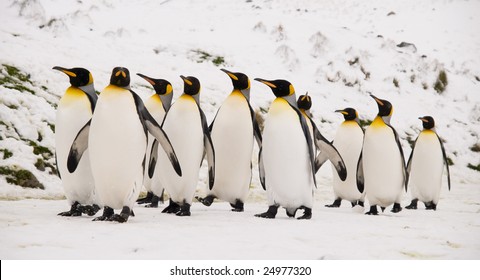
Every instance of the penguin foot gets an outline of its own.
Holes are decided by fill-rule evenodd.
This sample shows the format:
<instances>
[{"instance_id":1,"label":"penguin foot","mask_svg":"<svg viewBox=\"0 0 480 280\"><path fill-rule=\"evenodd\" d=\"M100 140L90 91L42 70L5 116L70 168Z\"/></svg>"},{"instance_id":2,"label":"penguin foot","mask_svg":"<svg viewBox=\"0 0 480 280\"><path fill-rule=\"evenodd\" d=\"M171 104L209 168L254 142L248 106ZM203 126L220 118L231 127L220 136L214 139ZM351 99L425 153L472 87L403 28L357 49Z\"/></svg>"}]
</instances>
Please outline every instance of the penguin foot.
<instances>
[{"instance_id":1,"label":"penguin foot","mask_svg":"<svg viewBox=\"0 0 480 280\"><path fill-rule=\"evenodd\" d=\"M92 216L96 214L100 209L100 207L98 205L94 204L93 205L89 205L83 206L81 207L82 211L83 214L87 214L88 216Z\"/></svg>"},{"instance_id":2,"label":"penguin foot","mask_svg":"<svg viewBox=\"0 0 480 280\"><path fill-rule=\"evenodd\" d=\"M180 211L175 214L178 216L191 216L191 214L190 209L191 205L187 203L185 203L181 206L180 207Z\"/></svg>"},{"instance_id":3,"label":"penguin foot","mask_svg":"<svg viewBox=\"0 0 480 280\"><path fill-rule=\"evenodd\" d=\"M71 209L68 211L62 212L57 214L57 215L62 216L81 216L82 214L82 207L79 202L75 201L71 206Z\"/></svg>"},{"instance_id":4,"label":"penguin foot","mask_svg":"<svg viewBox=\"0 0 480 280\"><path fill-rule=\"evenodd\" d=\"M104 209L102 216L100 216L96 218L95 218L91 221L105 221L110 219L114 214L114 210L111 208L107 206L105 206Z\"/></svg>"},{"instance_id":5,"label":"penguin foot","mask_svg":"<svg viewBox=\"0 0 480 280\"><path fill-rule=\"evenodd\" d=\"M394 203L394 205L391 211L393 213L397 213L401 211L402 209L401 205L399 204L401 203Z\"/></svg>"},{"instance_id":6,"label":"penguin foot","mask_svg":"<svg viewBox=\"0 0 480 280\"><path fill-rule=\"evenodd\" d=\"M212 204L215 198L214 196L210 195L209 195L204 198L203 198L196 196L195 198L204 205L208 207Z\"/></svg>"},{"instance_id":7,"label":"penguin foot","mask_svg":"<svg viewBox=\"0 0 480 280\"><path fill-rule=\"evenodd\" d=\"M241 200L237 199L236 198L235 204L230 203L231 207L232 207L231 211L236 212L243 212L244 210L244 204Z\"/></svg>"},{"instance_id":8,"label":"penguin foot","mask_svg":"<svg viewBox=\"0 0 480 280\"><path fill-rule=\"evenodd\" d=\"M358 200L357 205L362 206L360 207L364 207L364 201L362 201Z\"/></svg>"},{"instance_id":9,"label":"penguin foot","mask_svg":"<svg viewBox=\"0 0 480 280\"><path fill-rule=\"evenodd\" d=\"M108 220L108 221L112 221L116 222L123 223L128 221L129 216L135 216L133 212L128 206L124 206L120 214L115 214L111 216Z\"/></svg>"},{"instance_id":10,"label":"penguin foot","mask_svg":"<svg viewBox=\"0 0 480 280\"><path fill-rule=\"evenodd\" d=\"M378 215L378 210L376 205L370 207L370 211L366 212L365 215Z\"/></svg>"},{"instance_id":11,"label":"penguin foot","mask_svg":"<svg viewBox=\"0 0 480 280\"><path fill-rule=\"evenodd\" d=\"M312 215L312 209L304 206L303 206L298 209L302 209L304 210L304 214L298 218L297 218L298 220L307 219L311 219Z\"/></svg>"},{"instance_id":12,"label":"penguin foot","mask_svg":"<svg viewBox=\"0 0 480 280\"><path fill-rule=\"evenodd\" d=\"M293 211L289 211L292 209L288 210L290 209L286 209L286 213L289 218L294 218L298 209L294 209Z\"/></svg>"},{"instance_id":13,"label":"penguin foot","mask_svg":"<svg viewBox=\"0 0 480 280\"><path fill-rule=\"evenodd\" d=\"M152 201L153 196L154 196L153 192L147 192L147 193L146 197L139 199L136 201L138 204L142 204L151 203Z\"/></svg>"},{"instance_id":14,"label":"penguin foot","mask_svg":"<svg viewBox=\"0 0 480 280\"><path fill-rule=\"evenodd\" d=\"M417 209L418 199L413 199L410 204L411 205L409 205L404 208L409 209L415 210Z\"/></svg>"},{"instance_id":15,"label":"penguin foot","mask_svg":"<svg viewBox=\"0 0 480 280\"><path fill-rule=\"evenodd\" d=\"M333 208L337 208L340 207L342 199L341 198L337 198L333 203L329 205L325 205L325 207Z\"/></svg>"},{"instance_id":16,"label":"penguin foot","mask_svg":"<svg viewBox=\"0 0 480 280\"><path fill-rule=\"evenodd\" d=\"M383 214L384 210L385 212L386 207L380 207Z\"/></svg>"},{"instance_id":17,"label":"penguin foot","mask_svg":"<svg viewBox=\"0 0 480 280\"><path fill-rule=\"evenodd\" d=\"M432 202L427 202L429 203L425 203L426 209L427 210L432 210L436 211L436 204L435 204Z\"/></svg>"},{"instance_id":18,"label":"penguin foot","mask_svg":"<svg viewBox=\"0 0 480 280\"><path fill-rule=\"evenodd\" d=\"M171 199L170 198L169 205L167 207L163 209L162 213L166 213L170 214L179 212L180 210L180 205L175 202Z\"/></svg>"},{"instance_id":19,"label":"penguin foot","mask_svg":"<svg viewBox=\"0 0 480 280\"><path fill-rule=\"evenodd\" d=\"M144 206L147 208L158 208L158 206L160 199L158 196L154 195L153 196L151 199L151 203Z\"/></svg>"},{"instance_id":20,"label":"penguin foot","mask_svg":"<svg viewBox=\"0 0 480 280\"><path fill-rule=\"evenodd\" d=\"M278 210L278 206L272 205L273 206L269 206L269 208L266 212L258 214L255 215L255 217L265 218L270 219L274 219L276 215Z\"/></svg>"}]
</instances>

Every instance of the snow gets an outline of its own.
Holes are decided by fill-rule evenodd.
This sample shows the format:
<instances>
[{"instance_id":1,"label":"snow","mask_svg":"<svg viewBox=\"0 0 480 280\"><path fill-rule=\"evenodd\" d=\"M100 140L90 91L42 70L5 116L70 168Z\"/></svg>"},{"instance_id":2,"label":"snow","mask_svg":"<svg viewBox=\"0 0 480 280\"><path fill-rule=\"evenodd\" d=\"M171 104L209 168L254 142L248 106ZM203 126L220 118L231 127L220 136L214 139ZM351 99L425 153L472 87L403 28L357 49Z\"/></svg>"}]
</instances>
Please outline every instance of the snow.
<instances>
[{"instance_id":1,"label":"snow","mask_svg":"<svg viewBox=\"0 0 480 280\"><path fill-rule=\"evenodd\" d=\"M1 160L0 166L16 165L29 170L45 185L45 190L27 190L10 184L0 175L0 258L6 259L329 259L480 259L479 225L480 173L466 166L480 164L478 153L469 149L480 142L480 37L475 27L480 25L480 1L380 1L306 1L194 1L102 1L18 0L0 2L0 63L14 66L29 74L32 84L25 84L37 94L9 89L0 85L0 118L8 126L0 125L0 148L12 151L14 156ZM56 213L67 210L60 179L53 174L37 170L33 164L38 158L24 140L31 140L54 151L54 136L48 125L54 123L56 103L68 84L66 77L50 68L57 65L68 67L85 67L93 73L96 90L101 91L108 83L111 70L116 66L126 66L132 72L170 80L174 89L174 102L183 89L179 75L195 75L202 83L201 104L208 120L212 121L219 106L231 89L231 81L219 68L243 72L252 80L251 100L253 109L267 109L274 97L265 86L253 81L257 77L268 79L282 78L292 82L298 95L308 91L313 100L312 114L325 138L332 139L342 118L335 110L355 106L363 120L373 120L377 109L369 93L390 101L394 107L392 123L400 135L405 154L411 153L407 138L415 139L421 128L418 116L431 115L435 118L439 135L444 139L448 157L452 159L452 190L447 192L445 177L438 211L403 211L397 214L386 212L377 217L364 216L361 209L351 209L345 202L339 210L322 207L333 200L330 167L323 167L317 175L318 187L311 221L288 220L281 210L275 220L256 219L252 215L266 210L266 194L259 184L256 155L253 159L252 187L244 213L231 213L227 203L215 203L210 209L194 202L191 217L183 218L161 214L159 209L134 208L136 215L125 224L92 222L90 217L71 218L57 217ZM144 98L153 92L141 78L132 75L132 88ZM432 88L441 69L447 72L448 86L442 94ZM226 60L220 67L200 58L199 50ZM202 166L197 192L201 195L206 191L206 166ZM402 42L412 43L415 47L396 47ZM409 192L401 205L409 203Z\"/></svg>"}]
</instances>

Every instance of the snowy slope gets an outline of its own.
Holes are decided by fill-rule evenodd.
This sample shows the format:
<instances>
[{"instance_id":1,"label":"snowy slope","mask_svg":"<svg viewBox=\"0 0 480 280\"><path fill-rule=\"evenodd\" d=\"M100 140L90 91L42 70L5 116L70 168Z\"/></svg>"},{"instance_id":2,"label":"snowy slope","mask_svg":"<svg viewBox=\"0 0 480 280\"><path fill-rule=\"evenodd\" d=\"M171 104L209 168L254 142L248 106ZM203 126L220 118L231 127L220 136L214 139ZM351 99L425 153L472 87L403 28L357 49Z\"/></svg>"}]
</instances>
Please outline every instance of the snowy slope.
<instances>
[{"instance_id":1,"label":"snowy slope","mask_svg":"<svg viewBox=\"0 0 480 280\"><path fill-rule=\"evenodd\" d=\"M93 73L96 90L101 91L108 83L111 70L116 66L127 66L132 74L137 72L169 80L173 85L176 99L182 90L181 74L197 76L202 84L201 104L209 121L213 120L216 111L231 89L231 81L219 68L243 72L250 76L252 83L251 101L254 108L261 112L267 109L273 97L269 89L260 83L254 82L252 78L286 79L293 83L298 95L308 91L313 98L313 117L325 137L332 139L343 117L333 112L344 107L355 107L366 122L374 118L377 108L369 93L391 101L394 107L392 123L399 133L406 156L411 152L408 140L414 140L421 128L418 116L431 115L436 119L438 133L444 138L448 156L452 161L452 193L442 192L445 199L455 196L458 200L450 210L470 206L478 208L480 173L468 167L480 165L479 153L471 150L475 145L480 146L480 37L475 27L480 26L479 1L347 1L219 1L112 1L13 0L0 2L0 65L0 78L8 76L7 66L17 67L28 79L18 82L32 91L27 91L11 84L0 84L0 166L29 170L46 189L26 189L7 183L6 175L0 175L0 200L14 200L28 198L63 199L61 184L53 169L55 105L69 83L65 75L50 69L54 66L85 67ZM317 207L313 215L324 216L327 210L322 206L332 199L330 168L324 166L318 175L319 187L316 192ZM265 194L259 183L255 156L250 202L259 207L265 203ZM152 91L142 79L132 76L132 88L144 98ZM447 74L448 84L443 92L436 92L434 86L442 70ZM205 191L206 171L203 167L198 186L199 194ZM474 258L479 256L478 241L472 242L477 249L463 257ZM56 208L54 212L65 210L66 202L45 205ZM379 254L364 258L395 258L399 256ZM35 165L40 159L46 166L42 172ZM35 147L45 147L35 155ZM474 197L467 197L472 187ZM413 44L399 47L402 42ZM455 254L445 257L462 258Z\"/></svg>"}]
</instances>

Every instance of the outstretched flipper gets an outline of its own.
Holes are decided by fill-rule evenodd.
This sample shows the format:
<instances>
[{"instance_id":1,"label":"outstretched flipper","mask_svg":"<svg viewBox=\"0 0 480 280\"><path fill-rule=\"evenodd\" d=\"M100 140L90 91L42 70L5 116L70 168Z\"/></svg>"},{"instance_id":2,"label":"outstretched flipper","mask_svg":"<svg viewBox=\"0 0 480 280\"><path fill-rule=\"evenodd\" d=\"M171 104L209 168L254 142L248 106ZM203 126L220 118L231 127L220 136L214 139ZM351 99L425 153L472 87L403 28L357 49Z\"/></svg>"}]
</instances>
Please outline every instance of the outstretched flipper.
<instances>
[{"instance_id":1,"label":"outstretched flipper","mask_svg":"<svg viewBox=\"0 0 480 280\"><path fill-rule=\"evenodd\" d=\"M263 162L262 151L262 147L260 147L259 154L258 166L259 168L259 175L261 183L262 186L264 190L266 190L265 179L265 171Z\"/></svg>"},{"instance_id":2,"label":"outstretched flipper","mask_svg":"<svg viewBox=\"0 0 480 280\"><path fill-rule=\"evenodd\" d=\"M363 166L363 162L362 158L363 152L361 152L359 158L357 165L357 175L356 177L357 187L360 193L363 193L364 189L364 177Z\"/></svg>"},{"instance_id":3,"label":"outstretched flipper","mask_svg":"<svg viewBox=\"0 0 480 280\"><path fill-rule=\"evenodd\" d=\"M91 120L89 120L79 132L74 140L69 153L67 160L67 168L70 173L74 173L85 151L88 147L88 139Z\"/></svg>"},{"instance_id":4,"label":"outstretched flipper","mask_svg":"<svg viewBox=\"0 0 480 280\"><path fill-rule=\"evenodd\" d=\"M207 124L206 118L204 113L198 105L198 102L197 104L201 117L202 125L204 136L204 148L206 153L208 165L209 183L209 187L210 191L213 187L215 178L215 154L212 139L211 141L210 131Z\"/></svg>"},{"instance_id":5,"label":"outstretched flipper","mask_svg":"<svg viewBox=\"0 0 480 280\"><path fill-rule=\"evenodd\" d=\"M130 90L134 99L140 119L144 125L144 129L154 136L161 146L166 153L174 169L179 176L182 176L181 168L177 157L174 150L168 137L160 126L156 121L151 115L145 107L143 102L139 96L134 92Z\"/></svg>"},{"instance_id":6,"label":"outstretched flipper","mask_svg":"<svg viewBox=\"0 0 480 280\"><path fill-rule=\"evenodd\" d=\"M440 137L436 134L441 146L443 158L446 168L447 173L448 187L449 192L451 188L450 174L449 167L447 159L446 152L444 147L443 142Z\"/></svg>"},{"instance_id":7,"label":"outstretched flipper","mask_svg":"<svg viewBox=\"0 0 480 280\"><path fill-rule=\"evenodd\" d=\"M345 181L347 176L347 172L345 164L342 157L334 146L322 135L313 121L311 121L312 127L313 127L314 139L316 147L321 151L319 156L317 156L318 162L315 158L315 165L319 164L319 168L323 163L320 162L323 161L325 157L328 158L335 168L338 174L339 178L343 181ZM322 154L324 154L321 159L318 157ZM318 169L314 170L318 172Z\"/></svg>"}]
</instances>

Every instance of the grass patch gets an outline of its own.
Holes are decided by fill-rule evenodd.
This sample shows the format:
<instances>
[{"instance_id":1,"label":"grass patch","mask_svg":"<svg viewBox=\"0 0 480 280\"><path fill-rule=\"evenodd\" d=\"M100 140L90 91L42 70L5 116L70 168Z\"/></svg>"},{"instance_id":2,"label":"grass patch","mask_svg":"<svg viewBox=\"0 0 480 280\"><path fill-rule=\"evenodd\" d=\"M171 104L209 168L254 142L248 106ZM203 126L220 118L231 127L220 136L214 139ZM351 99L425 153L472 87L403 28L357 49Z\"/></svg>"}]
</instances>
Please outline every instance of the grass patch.
<instances>
[{"instance_id":1,"label":"grass patch","mask_svg":"<svg viewBox=\"0 0 480 280\"><path fill-rule=\"evenodd\" d=\"M397 88L399 88L399 83L397 79L395 78L394 77L393 82L394 86Z\"/></svg>"},{"instance_id":2,"label":"grass patch","mask_svg":"<svg viewBox=\"0 0 480 280\"><path fill-rule=\"evenodd\" d=\"M470 164L470 163L466 166L469 168L473 170L478 171L480 172L480 164L476 165Z\"/></svg>"},{"instance_id":3,"label":"grass patch","mask_svg":"<svg viewBox=\"0 0 480 280\"><path fill-rule=\"evenodd\" d=\"M216 66L224 65L225 64L225 60L224 57L220 56L213 55L208 53L208 52L198 49L196 50L192 50L191 52L195 54L197 64L198 63L202 63L206 61L210 61L211 62Z\"/></svg>"},{"instance_id":4,"label":"grass patch","mask_svg":"<svg viewBox=\"0 0 480 280\"><path fill-rule=\"evenodd\" d=\"M30 75L24 73L16 67L10 65L2 64L2 68L0 71L1 76L0 77L0 84L6 88L13 89L22 92L28 92L35 95L35 91L25 85L27 83L33 85L30 79Z\"/></svg>"},{"instance_id":5,"label":"grass patch","mask_svg":"<svg viewBox=\"0 0 480 280\"><path fill-rule=\"evenodd\" d=\"M444 92L448 84L448 81L446 72L443 70L441 70L438 75L437 79L433 86L436 92L440 94Z\"/></svg>"},{"instance_id":6,"label":"grass patch","mask_svg":"<svg viewBox=\"0 0 480 280\"><path fill-rule=\"evenodd\" d=\"M0 166L0 174L5 176L6 180L8 183L20 186L24 188L45 189L45 188L31 172L27 170L19 168L15 166L12 167L8 166Z\"/></svg>"},{"instance_id":7,"label":"grass patch","mask_svg":"<svg viewBox=\"0 0 480 280\"><path fill-rule=\"evenodd\" d=\"M31 140L26 140L29 146L33 147L33 151L35 155L40 155L47 159L51 158L53 156L53 152L51 151L46 147L42 146Z\"/></svg>"},{"instance_id":8,"label":"grass patch","mask_svg":"<svg viewBox=\"0 0 480 280\"><path fill-rule=\"evenodd\" d=\"M476 152L480 152L480 143L477 143L475 144L471 147L470 148L471 151Z\"/></svg>"},{"instance_id":9,"label":"grass patch","mask_svg":"<svg viewBox=\"0 0 480 280\"><path fill-rule=\"evenodd\" d=\"M368 127L372 122L372 120L367 120L369 119L363 120L364 119L359 119L359 124L363 129L367 129L365 128Z\"/></svg>"},{"instance_id":10,"label":"grass patch","mask_svg":"<svg viewBox=\"0 0 480 280\"><path fill-rule=\"evenodd\" d=\"M6 149L0 149L0 152L4 153L3 154L3 158L4 160L9 158L13 156L13 154L10 150Z\"/></svg>"}]
</instances>

